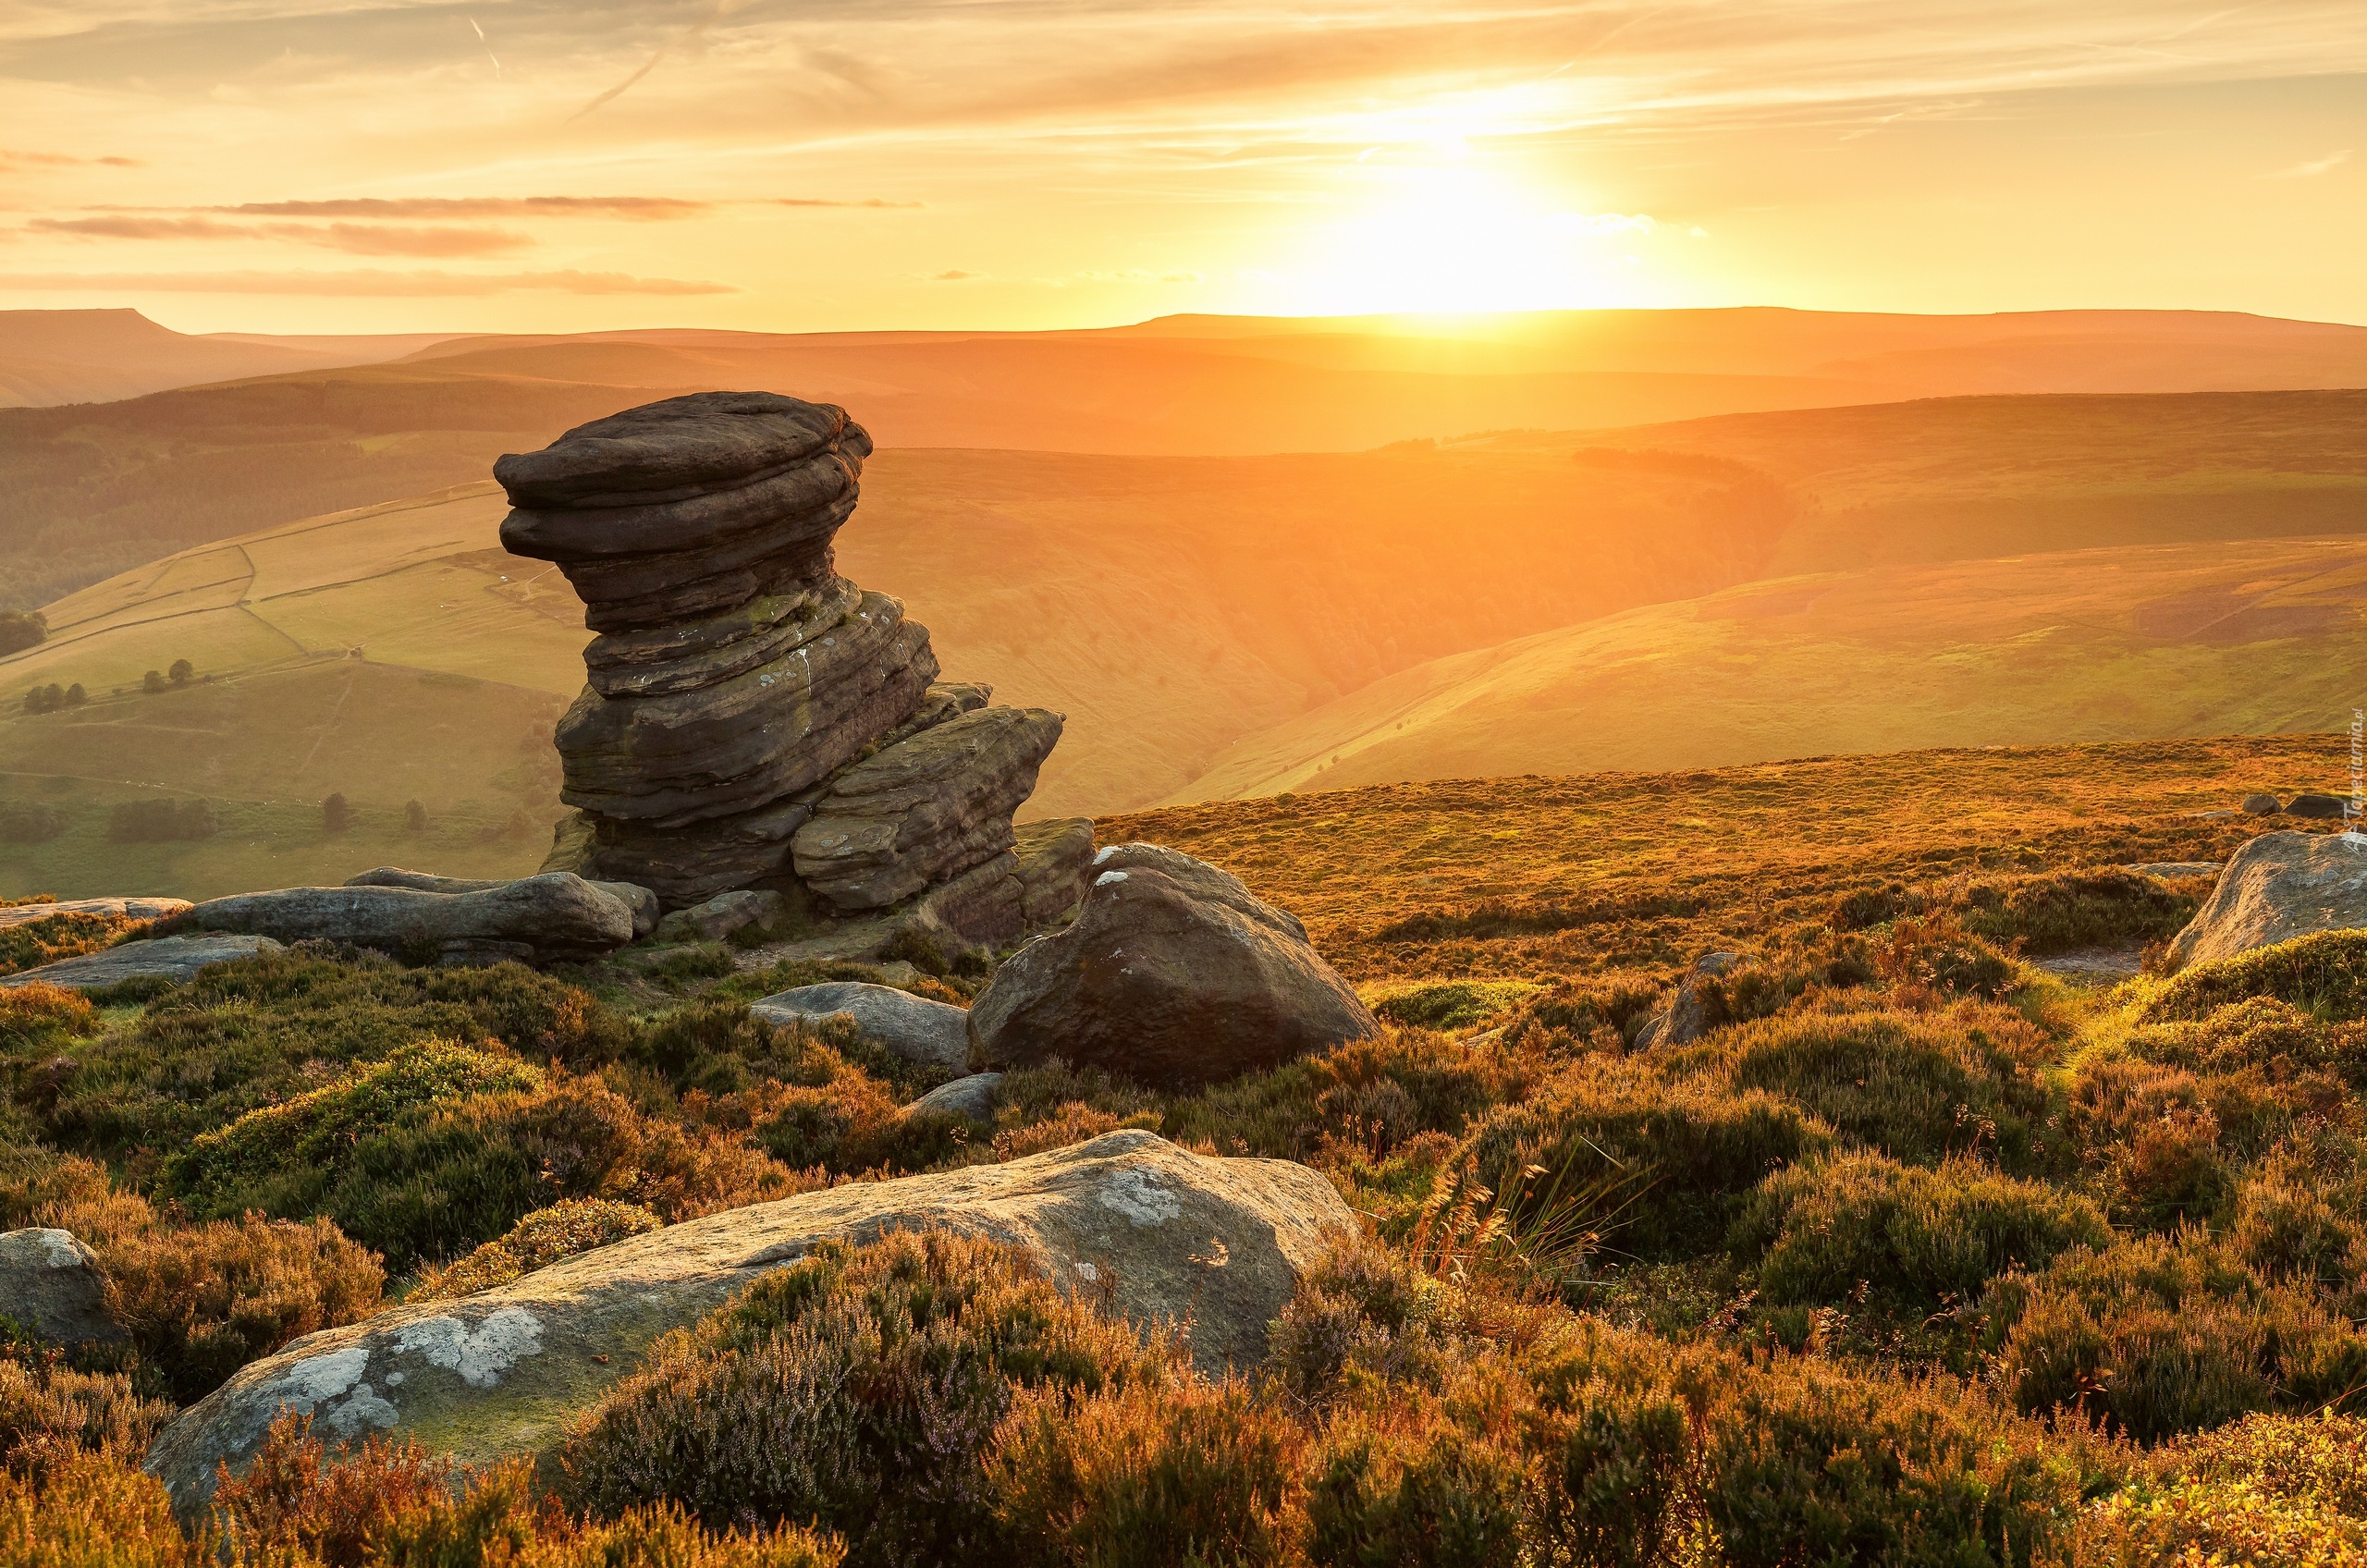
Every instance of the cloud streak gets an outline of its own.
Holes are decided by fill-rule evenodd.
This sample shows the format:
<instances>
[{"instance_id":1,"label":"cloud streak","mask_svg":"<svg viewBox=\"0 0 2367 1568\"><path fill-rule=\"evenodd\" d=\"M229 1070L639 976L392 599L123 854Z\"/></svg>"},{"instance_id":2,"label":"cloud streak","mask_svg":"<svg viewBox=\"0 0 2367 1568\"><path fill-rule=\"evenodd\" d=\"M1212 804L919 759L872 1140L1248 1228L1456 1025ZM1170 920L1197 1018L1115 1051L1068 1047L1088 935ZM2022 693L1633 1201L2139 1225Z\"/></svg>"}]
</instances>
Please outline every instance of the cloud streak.
<instances>
[{"instance_id":1,"label":"cloud streak","mask_svg":"<svg viewBox=\"0 0 2367 1568\"><path fill-rule=\"evenodd\" d=\"M25 225L31 233L142 241L287 240L359 255L451 258L497 254L532 247L535 242L530 234L485 227L432 227L343 223L316 226L288 223L238 224L202 216L171 217L125 214L65 219L37 218Z\"/></svg>"},{"instance_id":2,"label":"cloud streak","mask_svg":"<svg viewBox=\"0 0 2367 1568\"><path fill-rule=\"evenodd\" d=\"M570 270L508 274L454 274L433 270L405 272L357 270L342 272L244 272L133 274L0 273L0 290L89 293L113 295L144 292L367 298L467 298L525 292L553 292L578 295L709 296L739 292L733 286L717 282Z\"/></svg>"},{"instance_id":3,"label":"cloud streak","mask_svg":"<svg viewBox=\"0 0 2367 1568\"><path fill-rule=\"evenodd\" d=\"M2312 178L2325 174L2347 163L2352 155L2350 150L2345 149L2317 159L2308 161L2262 176L2268 179L2293 179Z\"/></svg>"}]
</instances>

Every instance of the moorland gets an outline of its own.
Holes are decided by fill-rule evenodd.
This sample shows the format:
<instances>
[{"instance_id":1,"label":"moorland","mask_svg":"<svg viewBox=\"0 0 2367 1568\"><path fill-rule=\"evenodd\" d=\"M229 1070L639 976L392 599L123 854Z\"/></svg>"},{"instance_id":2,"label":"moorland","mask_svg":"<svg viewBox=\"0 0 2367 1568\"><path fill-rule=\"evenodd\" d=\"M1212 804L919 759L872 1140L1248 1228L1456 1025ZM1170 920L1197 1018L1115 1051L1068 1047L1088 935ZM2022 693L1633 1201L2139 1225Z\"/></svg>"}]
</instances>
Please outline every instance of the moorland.
<instances>
[{"instance_id":1,"label":"moorland","mask_svg":"<svg viewBox=\"0 0 2367 1568\"><path fill-rule=\"evenodd\" d=\"M2168 976L2144 967L2209 889L2207 869L2280 820L2234 810L2245 793L2341 787L2348 741L2326 735L1910 753L1667 773L1416 783L1182 806L1103 820L1101 838L1165 842L1228 866L1306 924L1385 1021L1381 1037L1196 1091L1166 1091L1056 1064L1012 1072L983 1133L897 1113L927 1077L839 1029L769 1026L746 1003L791 983L880 972L780 962L756 936L649 963L423 970L318 946L88 999L35 986L0 992L0 1225L62 1224L97 1248L129 1346L69 1361L20 1343L0 1359L0 1540L43 1532L111 1563L763 1562L896 1562L1341 1563L2348 1562L2367 1559L2366 1424L2347 1410L2366 1378L2367 1176L2355 1095L2367 1079L2367 940L2340 931ZM218 1500L218 1536L186 1542L133 1463L152 1431L251 1358L396 1297L466 1293L617 1235L818 1185L1013 1158L1139 1126L1207 1152L1304 1160L1347 1195L1366 1231L1299 1284L1257 1373L1208 1378L979 1243L889 1242L816 1257L708 1320L691 1339L751 1429L799 1429L813 1464L749 1460L727 1488L663 1460L681 1367L625 1378L577 1431L557 1479L511 1465L460 1485L423 1451L374 1441L335 1468L298 1424ZM1741 955L1700 991L1708 1032L1688 1044L1639 1047L1640 1027L1699 955ZM119 922L64 915L14 927L0 964L115 940ZM959 1003L989 965L922 963L901 984Z\"/></svg>"}]
</instances>

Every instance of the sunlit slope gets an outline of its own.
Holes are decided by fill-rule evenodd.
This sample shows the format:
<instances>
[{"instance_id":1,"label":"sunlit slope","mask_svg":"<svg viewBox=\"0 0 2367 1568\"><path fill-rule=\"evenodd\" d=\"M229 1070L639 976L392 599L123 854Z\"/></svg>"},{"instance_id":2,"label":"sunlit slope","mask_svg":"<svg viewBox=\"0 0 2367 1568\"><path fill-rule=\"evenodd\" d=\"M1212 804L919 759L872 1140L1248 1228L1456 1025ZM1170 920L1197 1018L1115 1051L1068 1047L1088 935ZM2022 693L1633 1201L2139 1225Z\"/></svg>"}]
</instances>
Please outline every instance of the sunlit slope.
<instances>
[{"instance_id":1,"label":"sunlit slope","mask_svg":"<svg viewBox=\"0 0 2367 1568\"><path fill-rule=\"evenodd\" d=\"M557 805L550 726L582 680L580 605L546 566L503 556L495 534L505 507L490 483L283 526L153 562L50 605L51 640L0 662L0 796L55 811L67 830L45 842L0 844L0 892L102 892L132 886L190 896L342 876L393 858L494 873L532 869ZM117 842L107 832L112 808L129 800L201 798L214 805L220 831L191 842ZM49 684L84 687L87 704L38 715L24 710L21 692ZM360 815L343 835L325 832L320 802L344 793ZM186 658L196 672L185 682L149 692L142 678ZM429 814L426 831L413 834L402 812L414 800Z\"/></svg>"},{"instance_id":2,"label":"sunlit slope","mask_svg":"<svg viewBox=\"0 0 2367 1568\"><path fill-rule=\"evenodd\" d=\"M2367 533L2367 390L2126 396L1977 397L1714 419L1589 433L1502 435L1474 445L1527 452L1611 447L1688 452L1746 463L1782 482L1798 503L1797 520L1770 564L1776 573L2098 545Z\"/></svg>"},{"instance_id":3,"label":"sunlit slope","mask_svg":"<svg viewBox=\"0 0 2367 1568\"><path fill-rule=\"evenodd\" d=\"M2343 729L2357 700L2361 605L2367 602L2367 541L2305 539L2112 548L1777 579L1613 616L1410 669L1239 744L1175 800L1200 800L1404 780L1732 766L1790 757L1950 746L2014 745Z\"/></svg>"}]
</instances>

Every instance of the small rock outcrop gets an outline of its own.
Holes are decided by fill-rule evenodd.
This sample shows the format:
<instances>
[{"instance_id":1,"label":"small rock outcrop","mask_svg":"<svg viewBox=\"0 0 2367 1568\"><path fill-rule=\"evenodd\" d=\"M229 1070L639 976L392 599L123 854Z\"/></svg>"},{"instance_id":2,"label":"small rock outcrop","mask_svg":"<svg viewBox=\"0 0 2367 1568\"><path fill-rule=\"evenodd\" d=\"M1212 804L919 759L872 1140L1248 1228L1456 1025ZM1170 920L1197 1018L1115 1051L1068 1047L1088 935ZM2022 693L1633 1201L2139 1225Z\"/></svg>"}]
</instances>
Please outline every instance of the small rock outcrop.
<instances>
[{"instance_id":1,"label":"small rock outcrop","mask_svg":"<svg viewBox=\"0 0 2367 1568\"><path fill-rule=\"evenodd\" d=\"M164 979L178 985L190 981L209 965L283 949L280 941L254 935L211 933L136 940L0 978L0 989L38 982L82 991L102 989L131 980Z\"/></svg>"},{"instance_id":2,"label":"small rock outcrop","mask_svg":"<svg viewBox=\"0 0 2367 1568\"><path fill-rule=\"evenodd\" d=\"M791 989L751 1004L752 1014L776 1023L812 1023L836 1015L849 1016L860 1035L916 1064L958 1072L965 1068L968 1054L967 1014L963 1009L882 986L855 982L831 982Z\"/></svg>"},{"instance_id":3,"label":"small rock outcrop","mask_svg":"<svg viewBox=\"0 0 2367 1568\"><path fill-rule=\"evenodd\" d=\"M2245 796L2241 802L2241 811L2250 815L2277 815L2285 808L2277 796L2266 793L2253 793Z\"/></svg>"},{"instance_id":4,"label":"small rock outcrop","mask_svg":"<svg viewBox=\"0 0 2367 1568\"><path fill-rule=\"evenodd\" d=\"M501 458L494 471L514 506L501 532L511 553L557 562L587 606L586 688L558 726L566 801L579 815L562 826L546 868L649 886L675 911L746 889L803 890L828 914L867 914L956 882L1012 850L1012 817L1061 730L1059 714L988 706L986 687L940 683L927 631L892 597L861 589L835 572L834 536L853 512L871 437L839 408L766 393L712 392L666 399L573 429L539 452ZM1004 921L990 900L955 900L939 915L973 941L1002 941L1022 930L1016 907Z\"/></svg>"},{"instance_id":5,"label":"small rock outcrop","mask_svg":"<svg viewBox=\"0 0 2367 1568\"><path fill-rule=\"evenodd\" d=\"M1237 878L1191 856L1153 845L1127 844L1103 849L1091 863L1094 874L1073 925L1018 950L974 1001L968 1016L973 1066L1020 1067L1055 1057L1159 1084L1197 1084L1256 1071L1380 1032L1377 1021L1342 977L1317 953L1297 919L1257 900Z\"/></svg>"},{"instance_id":6,"label":"small rock outcrop","mask_svg":"<svg viewBox=\"0 0 2367 1568\"><path fill-rule=\"evenodd\" d=\"M2347 835L2280 831L2262 834L2240 848L2221 868L2213 894L2170 944L2168 957L2173 967L2219 959L2324 930L2367 926L2367 846L2351 841Z\"/></svg>"},{"instance_id":7,"label":"small rock outcrop","mask_svg":"<svg viewBox=\"0 0 2367 1568\"><path fill-rule=\"evenodd\" d=\"M2346 802L2337 796L2319 792L2307 792L2296 796L2284 806L2284 814L2297 817L2316 820L2337 820L2346 816Z\"/></svg>"},{"instance_id":8,"label":"small rock outcrop","mask_svg":"<svg viewBox=\"0 0 2367 1568\"><path fill-rule=\"evenodd\" d=\"M902 1114L907 1118L921 1115L957 1115L975 1124L987 1125L993 1121L996 1094L1004 1074L992 1072L967 1075L938 1086L902 1108Z\"/></svg>"},{"instance_id":9,"label":"small rock outcrop","mask_svg":"<svg viewBox=\"0 0 2367 1568\"><path fill-rule=\"evenodd\" d=\"M1640 1050L1667 1046L1690 1044L1701 1037L1709 1024L1708 1010L1701 997L1702 982L1726 973L1740 962L1740 954L1718 950L1698 957L1678 986L1667 1008L1649 1018L1634 1040L1634 1048Z\"/></svg>"},{"instance_id":10,"label":"small rock outcrop","mask_svg":"<svg viewBox=\"0 0 2367 1568\"><path fill-rule=\"evenodd\" d=\"M0 1233L0 1314L45 1341L62 1343L116 1342L125 1336L104 1309L105 1280L95 1255L71 1232L61 1229L35 1228Z\"/></svg>"},{"instance_id":11,"label":"small rock outcrop","mask_svg":"<svg viewBox=\"0 0 2367 1568\"><path fill-rule=\"evenodd\" d=\"M393 1305L359 1323L313 1334L245 1367L158 1435L146 1460L185 1518L198 1514L212 1493L218 1464L240 1470L282 1409L313 1416L314 1431L333 1443L380 1431L405 1433L468 1465L555 1450L572 1420L633 1368L656 1335L695 1321L763 1271L794 1260L827 1237L865 1242L892 1230L938 1226L1024 1247L1064 1290L1102 1292L1131 1320L1187 1319L1190 1354L1205 1370L1253 1366L1265 1357L1268 1327L1333 1237L1354 1233L1355 1218L1323 1176L1290 1161L1196 1157L1147 1132L1121 1131L1061 1150L958 1171L845 1185L697 1219L586 1252L472 1297Z\"/></svg>"},{"instance_id":12,"label":"small rock outcrop","mask_svg":"<svg viewBox=\"0 0 2367 1568\"><path fill-rule=\"evenodd\" d=\"M767 890L742 890L720 894L699 904L673 912L660 919L655 932L659 942L684 943L724 940L750 927L766 925L779 918L784 902L779 893Z\"/></svg>"},{"instance_id":13,"label":"small rock outcrop","mask_svg":"<svg viewBox=\"0 0 2367 1568\"><path fill-rule=\"evenodd\" d=\"M268 937L281 943L320 938L374 948L415 961L470 962L512 958L527 962L597 957L633 940L634 913L625 901L570 874L552 872L467 892L435 892L413 887L298 888L226 897L196 904L158 927L166 934L211 931Z\"/></svg>"},{"instance_id":14,"label":"small rock outcrop","mask_svg":"<svg viewBox=\"0 0 2367 1568\"><path fill-rule=\"evenodd\" d=\"M139 921L164 919L190 907L190 900L161 897L104 897L99 898L22 904L0 907L0 930L61 914L84 913Z\"/></svg>"}]
</instances>

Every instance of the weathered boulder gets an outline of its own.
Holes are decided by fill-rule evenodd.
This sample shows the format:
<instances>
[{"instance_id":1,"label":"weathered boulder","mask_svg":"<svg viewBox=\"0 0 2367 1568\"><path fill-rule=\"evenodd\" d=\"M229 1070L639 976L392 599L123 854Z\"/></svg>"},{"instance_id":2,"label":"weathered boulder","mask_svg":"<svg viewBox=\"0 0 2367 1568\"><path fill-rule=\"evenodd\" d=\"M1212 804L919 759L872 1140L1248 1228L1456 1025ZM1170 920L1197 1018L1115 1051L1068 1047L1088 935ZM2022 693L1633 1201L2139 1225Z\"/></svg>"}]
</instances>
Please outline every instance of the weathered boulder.
<instances>
[{"instance_id":1,"label":"weathered boulder","mask_svg":"<svg viewBox=\"0 0 2367 1568\"><path fill-rule=\"evenodd\" d=\"M1323 1176L1289 1161L1196 1157L1147 1132L1126 1131L1021 1160L886 1182L852 1183L692 1220L581 1254L472 1297L390 1306L362 1322L311 1335L246 1367L165 1429L146 1461L187 1518L210 1498L218 1464L240 1470L281 1409L312 1415L314 1432L334 1442L378 1430L400 1431L470 1465L556 1449L570 1422L631 1370L657 1334L695 1321L764 1270L794 1260L826 1237L866 1241L894 1230L938 1226L1024 1247L1065 1290L1103 1293L1131 1320L1187 1319L1191 1354L1207 1370L1255 1366L1265 1356L1268 1326L1333 1237L1354 1233L1355 1217Z\"/></svg>"},{"instance_id":2,"label":"weathered boulder","mask_svg":"<svg viewBox=\"0 0 2367 1568\"><path fill-rule=\"evenodd\" d=\"M1155 845L1127 844L1103 849L1093 861L1095 875L1071 926L1023 948L1005 962L970 1009L971 1061L976 1067L1029 1065L1054 1057L1155 1083L1196 1084L1255 1071L1379 1032L1379 1023L1345 981L1313 949L1296 918L1261 902L1238 879L1201 861Z\"/></svg>"},{"instance_id":3,"label":"weathered boulder","mask_svg":"<svg viewBox=\"0 0 2367 1568\"><path fill-rule=\"evenodd\" d=\"M2279 831L2259 835L2238 851L2221 869L2211 897L2170 943L2167 956L2173 967L2219 959L2323 930L2367 926L2367 846L2353 842L2347 836Z\"/></svg>"},{"instance_id":4,"label":"weathered boulder","mask_svg":"<svg viewBox=\"0 0 2367 1568\"><path fill-rule=\"evenodd\" d=\"M104 897L0 907L0 930L65 913L81 913L143 921L166 918L191 906L190 900L161 897Z\"/></svg>"},{"instance_id":5,"label":"weathered boulder","mask_svg":"<svg viewBox=\"0 0 2367 1568\"><path fill-rule=\"evenodd\" d=\"M401 887L299 888L226 897L193 905L158 928L169 934L214 930L268 937L281 942L321 938L375 948L418 962L442 956L515 956L534 961L597 957L632 940L634 915L628 904L569 873L546 873L472 892L439 893Z\"/></svg>"},{"instance_id":6,"label":"weathered boulder","mask_svg":"<svg viewBox=\"0 0 2367 1568\"><path fill-rule=\"evenodd\" d=\"M2346 815L2346 804L2340 798L2325 793L2307 792L2296 796L2284 806L2285 815L2307 819L2323 820L2338 820Z\"/></svg>"},{"instance_id":7,"label":"weathered boulder","mask_svg":"<svg viewBox=\"0 0 2367 1568\"><path fill-rule=\"evenodd\" d=\"M866 594L853 613L828 632L782 657L707 687L654 696L605 698L587 689L558 723L556 740L564 766L563 800L597 815L666 827L765 808L820 780L861 753L875 736L904 721L922 702L938 669L925 628L904 619L901 604L885 594Z\"/></svg>"},{"instance_id":8,"label":"weathered boulder","mask_svg":"<svg viewBox=\"0 0 2367 1568\"><path fill-rule=\"evenodd\" d=\"M1047 710L986 707L938 723L837 774L793 839L793 862L800 879L840 909L885 908L1012 848L1012 814L1032 793L1040 766L1061 736L1063 717Z\"/></svg>"},{"instance_id":9,"label":"weathered boulder","mask_svg":"<svg viewBox=\"0 0 2367 1568\"><path fill-rule=\"evenodd\" d=\"M967 1013L962 1009L883 986L853 982L833 982L794 988L751 1003L750 1012L775 1023L809 1023L841 1013L851 1018L861 1035L917 1064L959 1073L966 1065L968 1053Z\"/></svg>"},{"instance_id":10,"label":"weathered boulder","mask_svg":"<svg viewBox=\"0 0 2367 1568\"><path fill-rule=\"evenodd\" d=\"M763 890L740 890L720 894L699 904L667 914L656 928L656 939L665 943L689 943L723 940L751 926L766 925L780 918L784 901L778 892Z\"/></svg>"},{"instance_id":11,"label":"weathered boulder","mask_svg":"<svg viewBox=\"0 0 2367 1568\"><path fill-rule=\"evenodd\" d=\"M1015 827L1013 849L1017 860L1016 874L1022 886L1022 919L1026 927L1042 927L1066 914L1083 896L1095 850L1095 828L1090 818L1046 819Z\"/></svg>"},{"instance_id":12,"label":"weathered boulder","mask_svg":"<svg viewBox=\"0 0 2367 1568\"><path fill-rule=\"evenodd\" d=\"M901 1108L905 1117L932 1114L957 1115L975 1124L989 1124L993 1121L995 1096L1004 1074L991 1072L968 1075L940 1085Z\"/></svg>"},{"instance_id":13,"label":"weathered boulder","mask_svg":"<svg viewBox=\"0 0 2367 1568\"><path fill-rule=\"evenodd\" d=\"M767 393L710 392L663 399L578 426L537 452L502 457L495 465L494 474L517 507L601 508L686 498L782 472L844 442L851 426L841 409ZM560 541L570 548L608 548L626 553L654 547L635 537L602 538L593 521Z\"/></svg>"},{"instance_id":14,"label":"weathered boulder","mask_svg":"<svg viewBox=\"0 0 2367 1568\"><path fill-rule=\"evenodd\" d=\"M2275 815L2283 810L2282 803L2275 795L2264 793L2254 793L2245 796L2241 803L2241 808L2244 813L2254 815Z\"/></svg>"},{"instance_id":15,"label":"weathered boulder","mask_svg":"<svg viewBox=\"0 0 2367 1568\"><path fill-rule=\"evenodd\" d=\"M39 982L78 990L99 990L134 979L165 979L176 984L187 983L208 965L283 949L280 942L263 936L211 933L143 939L67 959L0 978L0 989Z\"/></svg>"},{"instance_id":16,"label":"weathered boulder","mask_svg":"<svg viewBox=\"0 0 2367 1568\"><path fill-rule=\"evenodd\" d=\"M104 1310L105 1280L95 1254L68 1231L38 1227L0 1233L0 1317L9 1318L43 1340L64 1343L120 1341L126 1336Z\"/></svg>"},{"instance_id":17,"label":"weathered boulder","mask_svg":"<svg viewBox=\"0 0 2367 1568\"><path fill-rule=\"evenodd\" d=\"M667 907L681 908L700 903L718 894L777 880L790 876L791 838L812 813L808 802L793 799L752 811L668 828L578 812L557 826L553 853L544 862L543 871L570 870L627 879L655 889Z\"/></svg>"},{"instance_id":18,"label":"weathered boulder","mask_svg":"<svg viewBox=\"0 0 2367 1568\"><path fill-rule=\"evenodd\" d=\"M781 658L843 622L861 604L862 591L840 578L780 594L765 594L712 618L598 637L584 650L588 681L593 691L604 697L659 695L714 684Z\"/></svg>"},{"instance_id":19,"label":"weathered boulder","mask_svg":"<svg viewBox=\"0 0 2367 1568\"><path fill-rule=\"evenodd\" d=\"M1637 1049L1694 1043L1705 1032L1709 1023L1706 1006L1700 995L1702 981L1724 974L1741 961L1737 953L1719 951L1703 954L1693 962L1686 976L1681 980L1669 1006L1648 1020L1633 1043Z\"/></svg>"},{"instance_id":20,"label":"weathered boulder","mask_svg":"<svg viewBox=\"0 0 2367 1568\"><path fill-rule=\"evenodd\" d=\"M481 892L506 886L514 878L474 879L448 877L391 867L378 867L346 880L346 887L398 887L439 893ZM626 882L587 879L592 887L625 903L632 913L636 938L651 933L663 910L656 891L646 887Z\"/></svg>"}]
</instances>

